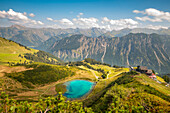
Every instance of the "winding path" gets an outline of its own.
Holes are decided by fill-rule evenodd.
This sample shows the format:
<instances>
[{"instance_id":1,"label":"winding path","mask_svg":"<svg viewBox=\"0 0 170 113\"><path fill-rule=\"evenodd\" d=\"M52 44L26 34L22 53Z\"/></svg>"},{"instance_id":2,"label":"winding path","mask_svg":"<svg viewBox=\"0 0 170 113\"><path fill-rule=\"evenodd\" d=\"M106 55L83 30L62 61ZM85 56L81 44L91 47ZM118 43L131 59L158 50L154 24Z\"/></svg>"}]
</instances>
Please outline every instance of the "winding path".
<instances>
[{"instance_id":1,"label":"winding path","mask_svg":"<svg viewBox=\"0 0 170 113\"><path fill-rule=\"evenodd\" d=\"M111 71L109 71L109 73L107 75L107 80L110 73L111 75Z\"/></svg>"},{"instance_id":2,"label":"winding path","mask_svg":"<svg viewBox=\"0 0 170 113\"><path fill-rule=\"evenodd\" d=\"M95 76L97 75L93 72L95 71L92 71L90 68L90 70L98 81L98 76Z\"/></svg>"}]
</instances>

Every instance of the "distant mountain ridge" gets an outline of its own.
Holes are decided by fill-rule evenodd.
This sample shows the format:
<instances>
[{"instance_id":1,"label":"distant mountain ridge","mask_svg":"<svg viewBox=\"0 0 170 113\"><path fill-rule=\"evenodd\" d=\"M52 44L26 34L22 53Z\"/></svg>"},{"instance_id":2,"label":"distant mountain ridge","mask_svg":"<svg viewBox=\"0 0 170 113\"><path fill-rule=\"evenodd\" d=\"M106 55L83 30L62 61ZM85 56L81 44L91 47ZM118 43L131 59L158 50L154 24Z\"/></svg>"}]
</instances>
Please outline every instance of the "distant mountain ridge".
<instances>
[{"instance_id":1,"label":"distant mountain ridge","mask_svg":"<svg viewBox=\"0 0 170 113\"><path fill-rule=\"evenodd\" d=\"M49 49L47 48L49 48L58 40L60 40L66 37L69 37L73 35L71 34L60 34L62 35L54 36L43 42L38 46L34 48L40 50L42 50L48 52Z\"/></svg>"},{"instance_id":2,"label":"distant mountain ridge","mask_svg":"<svg viewBox=\"0 0 170 113\"><path fill-rule=\"evenodd\" d=\"M0 27L0 36L5 37L8 39L15 41L22 44L26 46L32 46L37 49L45 51L51 53L65 61L75 61L82 60L89 57L99 61L108 63L112 65L117 65L126 66L130 65L134 66L139 65L144 65L159 72L164 73L170 73L169 69L170 65L169 57L170 55L170 29L163 29L157 30L142 28L128 29L128 28L117 31L113 30L114 31L106 32L105 30L96 28L86 29L62 29L40 28L29 28L22 26L14 25L10 27Z\"/></svg>"},{"instance_id":3,"label":"distant mountain ridge","mask_svg":"<svg viewBox=\"0 0 170 113\"><path fill-rule=\"evenodd\" d=\"M170 37L167 37L162 40L163 36L156 34L149 34L139 33L135 34L131 33L127 35L122 37L106 38L108 37L101 36L97 38L92 38L82 35L73 35L70 37L65 38L60 40L58 40L52 45L48 48L49 52L65 61L75 61L82 60L86 58L92 58L97 60L103 62L113 65L127 66L130 65L134 66L141 65L147 66L150 68L162 73L170 73L169 69L170 65L169 51L170 51L167 46L164 42L166 39L166 41L170 39Z\"/></svg>"},{"instance_id":4,"label":"distant mountain ridge","mask_svg":"<svg viewBox=\"0 0 170 113\"><path fill-rule=\"evenodd\" d=\"M148 34L155 33L162 35L170 35L170 28L168 29L162 29L156 30L144 28L138 28L130 29L126 28L121 30L115 31L117 30L107 31L104 29L97 28L83 29L76 28L76 29L71 28L65 29L61 29L43 28L29 28L24 26L18 25L13 25L10 27L0 27L0 37L5 37L3 38L9 39L22 44L26 46L38 46L42 45L42 43L50 38L55 36L66 35L70 34L71 35L78 34L82 34L86 36L95 38L100 36L104 36L109 38L114 37L121 37L126 35L130 33L144 33Z\"/></svg>"},{"instance_id":5,"label":"distant mountain ridge","mask_svg":"<svg viewBox=\"0 0 170 113\"><path fill-rule=\"evenodd\" d=\"M106 32L104 29L93 28L89 29L78 29L80 28L74 29L70 28L66 29L61 29L43 28L30 28L18 25L13 25L10 27L0 27L0 37L2 37L13 40L26 46L37 46L41 43L45 41L54 36L58 36L66 34L81 34L92 37L97 37L101 35Z\"/></svg>"},{"instance_id":6,"label":"distant mountain ridge","mask_svg":"<svg viewBox=\"0 0 170 113\"><path fill-rule=\"evenodd\" d=\"M145 28L136 28L132 29L127 28L120 30L116 31L116 30L109 31L103 34L102 36L111 37L119 37L124 36L130 33L141 33L150 34L154 33L162 35L170 35L170 28L168 29L159 29L157 30Z\"/></svg>"}]
</instances>

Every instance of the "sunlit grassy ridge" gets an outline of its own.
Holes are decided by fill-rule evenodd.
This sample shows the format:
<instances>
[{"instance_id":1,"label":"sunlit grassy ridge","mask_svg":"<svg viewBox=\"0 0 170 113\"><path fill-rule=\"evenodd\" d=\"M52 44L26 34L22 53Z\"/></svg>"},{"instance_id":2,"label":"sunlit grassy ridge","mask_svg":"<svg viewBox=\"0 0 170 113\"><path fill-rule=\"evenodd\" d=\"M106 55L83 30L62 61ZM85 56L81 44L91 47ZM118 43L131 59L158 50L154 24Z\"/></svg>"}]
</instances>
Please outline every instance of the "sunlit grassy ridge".
<instances>
[{"instance_id":1,"label":"sunlit grassy ridge","mask_svg":"<svg viewBox=\"0 0 170 113\"><path fill-rule=\"evenodd\" d=\"M53 64L57 64L59 62L63 62L58 58L56 57L51 54L47 53L46 52L33 49L27 47L22 45L6 39L0 37L0 64L11 65L11 64L14 65L19 65L24 64L28 63L27 64L33 61L36 62L43 62Z\"/></svg>"},{"instance_id":2,"label":"sunlit grassy ridge","mask_svg":"<svg viewBox=\"0 0 170 113\"><path fill-rule=\"evenodd\" d=\"M18 56L21 54L22 55L26 53L32 53L37 52L39 51L34 49L28 48L26 47L21 45L14 42L0 37L0 62L4 62L5 63L9 62L13 62L17 63L15 62L20 62L21 59L21 62L28 61L30 61L23 57L22 58Z\"/></svg>"},{"instance_id":3,"label":"sunlit grassy ridge","mask_svg":"<svg viewBox=\"0 0 170 113\"><path fill-rule=\"evenodd\" d=\"M1 50L0 48L0 53L5 53L10 54L8 53L12 54L16 54L29 53L37 52L38 50L31 49L26 47L14 42L0 37L0 46Z\"/></svg>"},{"instance_id":4,"label":"sunlit grassy ridge","mask_svg":"<svg viewBox=\"0 0 170 113\"><path fill-rule=\"evenodd\" d=\"M149 85L154 88L163 93L166 95L170 96L170 88L163 85L151 79L146 75L144 74L140 74L139 76L135 76L136 80L140 82L145 85Z\"/></svg>"},{"instance_id":5,"label":"sunlit grassy ridge","mask_svg":"<svg viewBox=\"0 0 170 113\"><path fill-rule=\"evenodd\" d=\"M96 74L97 77L101 77L102 73L88 68L84 66L78 66L79 68L84 69L90 71L95 74L94 77Z\"/></svg>"},{"instance_id":6,"label":"sunlit grassy ridge","mask_svg":"<svg viewBox=\"0 0 170 113\"><path fill-rule=\"evenodd\" d=\"M158 76L156 76L157 80L163 83L165 83L165 80L162 78Z\"/></svg>"},{"instance_id":7,"label":"sunlit grassy ridge","mask_svg":"<svg viewBox=\"0 0 170 113\"><path fill-rule=\"evenodd\" d=\"M106 65L97 65L99 64L91 65L89 62L88 65L89 65L96 69L102 69L106 72L108 72L108 78L109 78L122 73L124 72L128 72L129 70L129 68L118 68L110 67Z\"/></svg>"},{"instance_id":8,"label":"sunlit grassy ridge","mask_svg":"<svg viewBox=\"0 0 170 113\"><path fill-rule=\"evenodd\" d=\"M93 95L89 95L87 99L85 100L84 101L85 105L89 106L90 108L91 106L95 113L96 112L126 112L143 112L141 113L150 112L168 112L169 110L170 101L169 98L168 93L169 92L161 90L163 91L158 90L159 87L166 88L163 85L156 82L154 82L154 86L149 84L143 84L140 80L139 82L138 77L143 76L141 77L147 81L147 82L151 80L152 83L154 81L148 77L149 76L137 74L136 72L127 72L129 73L125 73L120 76L116 78L111 82L109 84L105 83L106 87L101 90L98 87L98 93L93 93Z\"/></svg>"}]
</instances>

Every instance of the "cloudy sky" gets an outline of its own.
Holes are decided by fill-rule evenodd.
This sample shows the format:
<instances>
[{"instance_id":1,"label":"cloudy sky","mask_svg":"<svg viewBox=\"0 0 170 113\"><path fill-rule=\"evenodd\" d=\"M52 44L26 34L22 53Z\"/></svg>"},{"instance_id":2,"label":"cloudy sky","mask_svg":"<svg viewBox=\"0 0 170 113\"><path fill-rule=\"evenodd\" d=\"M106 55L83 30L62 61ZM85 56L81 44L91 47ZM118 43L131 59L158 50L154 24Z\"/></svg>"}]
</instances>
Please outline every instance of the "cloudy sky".
<instances>
[{"instance_id":1,"label":"cloudy sky","mask_svg":"<svg viewBox=\"0 0 170 113\"><path fill-rule=\"evenodd\" d=\"M167 29L170 25L170 0L0 0L0 27L6 27L15 24L23 25L28 27L43 28L41 27L54 28L81 28L85 29L94 27L109 30L119 30L125 28L145 28L158 29L162 28Z\"/></svg>"}]
</instances>

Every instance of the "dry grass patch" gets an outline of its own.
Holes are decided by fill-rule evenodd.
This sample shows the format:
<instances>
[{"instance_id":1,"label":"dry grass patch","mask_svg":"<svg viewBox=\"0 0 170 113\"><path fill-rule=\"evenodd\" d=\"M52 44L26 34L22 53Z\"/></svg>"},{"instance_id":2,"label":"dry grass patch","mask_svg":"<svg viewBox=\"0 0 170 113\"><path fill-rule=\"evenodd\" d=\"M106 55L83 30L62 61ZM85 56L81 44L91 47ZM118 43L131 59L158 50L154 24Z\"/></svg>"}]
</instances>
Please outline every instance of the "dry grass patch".
<instances>
[{"instance_id":1,"label":"dry grass patch","mask_svg":"<svg viewBox=\"0 0 170 113\"><path fill-rule=\"evenodd\" d=\"M6 66L0 65L0 74L5 73L11 73L16 72L20 72L28 70L33 70L33 68L27 68L23 66L10 67Z\"/></svg>"}]
</instances>

